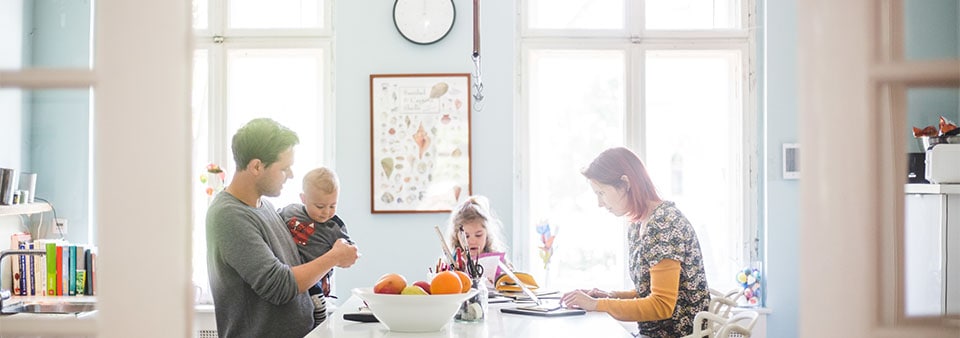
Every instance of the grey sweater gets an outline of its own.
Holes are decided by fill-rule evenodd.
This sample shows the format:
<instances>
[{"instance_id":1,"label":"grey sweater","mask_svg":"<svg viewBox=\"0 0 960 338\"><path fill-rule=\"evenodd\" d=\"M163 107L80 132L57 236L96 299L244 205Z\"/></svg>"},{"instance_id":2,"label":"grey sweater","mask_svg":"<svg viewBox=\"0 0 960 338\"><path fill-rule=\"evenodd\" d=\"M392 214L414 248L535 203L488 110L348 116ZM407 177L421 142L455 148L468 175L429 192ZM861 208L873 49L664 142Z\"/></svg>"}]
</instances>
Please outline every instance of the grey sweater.
<instances>
[{"instance_id":1,"label":"grey sweater","mask_svg":"<svg viewBox=\"0 0 960 338\"><path fill-rule=\"evenodd\" d=\"M306 292L299 292L291 267L303 263L290 234L274 207L268 201L261 199L259 207L255 208L248 206L225 191L218 194L208 209L206 221L207 251L207 261L211 287L213 294L218 333L220 337L304 337L313 327L313 304Z\"/></svg>"}]
</instances>

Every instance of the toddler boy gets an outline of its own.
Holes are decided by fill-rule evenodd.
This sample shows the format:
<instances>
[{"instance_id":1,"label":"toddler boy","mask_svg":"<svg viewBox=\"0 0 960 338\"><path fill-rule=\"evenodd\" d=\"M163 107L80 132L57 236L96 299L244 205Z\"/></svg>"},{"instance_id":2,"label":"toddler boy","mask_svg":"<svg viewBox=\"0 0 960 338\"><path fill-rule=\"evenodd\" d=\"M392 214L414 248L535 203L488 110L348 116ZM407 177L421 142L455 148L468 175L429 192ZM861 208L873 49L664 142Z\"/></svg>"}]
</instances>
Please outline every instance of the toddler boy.
<instances>
[{"instance_id":1,"label":"toddler boy","mask_svg":"<svg viewBox=\"0 0 960 338\"><path fill-rule=\"evenodd\" d=\"M320 167L309 172L304 176L302 191L300 195L302 204L298 203L291 204L283 208L279 212L290 232L304 261L310 261L322 255L331 249L335 242L341 238L351 242L345 224L336 214L339 191L339 181L335 173L328 168ZM315 305L314 316L316 325L320 325L326 318L326 305L325 298L329 296L332 270L308 291Z\"/></svg>"}]
</instances>

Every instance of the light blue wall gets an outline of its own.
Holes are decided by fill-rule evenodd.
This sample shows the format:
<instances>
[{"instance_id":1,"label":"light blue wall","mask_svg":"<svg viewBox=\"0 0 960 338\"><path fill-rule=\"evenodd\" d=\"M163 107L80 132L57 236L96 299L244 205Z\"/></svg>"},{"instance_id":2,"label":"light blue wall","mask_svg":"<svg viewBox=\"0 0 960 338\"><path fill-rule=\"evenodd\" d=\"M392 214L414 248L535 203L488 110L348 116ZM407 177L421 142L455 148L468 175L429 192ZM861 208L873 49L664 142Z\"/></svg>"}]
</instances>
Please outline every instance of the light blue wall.
<instances>
[{"instance_id":1,"label":"light blue wall","mask_svg":"<svg viewBox=\"0 0 960 338\"><path fill-rule=\"evenodd\" d=\"M4 147L0 152L0 158L19 157L14 167L22 172L34 172L38 174L36 196L48 200L54 204L58 217L69 220L67 239L76 243L89 242L89 143L90 100L88 90L39 90L23 92L20 113L20 148ZM90 29L91 5L89 1L69 1L34 0L24 2L23 15L22 45L13 47L19 48L23 59L22 68L89 68L90 58ZM53 233L48 233L51 217L44 217L44 230L38 237L56 237ZM17 114L8 105L3 105L4 114ZM8 222L0 219L0 224Z\"/></svg>"},{"instance_id":2,"label":"light blue wall","mask_svg":"<svg viewBox=\"0 0 960 338\"><path fill-rule=\"evenodd\" d=\"M765 68L758 70L765 83L765 94L763 116L766 128L763 143L765 156L763 160L765 176L763 180L765 198L762 202L765 213L764 227L765 239L763 246L766 253L766 306L774 311L768 316L768 337L786 338L797 337L799 297L799 272L796 268L799 262L799 215L799 185L797 180L782 180L782 144L798 142L798 124L797 31L796 0L766 0L765 5L764 22L765 38L763 43L766 49Z\"/></svg>"},{"instance_id":3,"label":"light blue wall","mask_svg":"<svg viewBox=\"0 0 960 338\"><path fill-rule=\"evenodd\" d=\"M439 256L440 245L433 229L435 225L443 226L447 214L370 214L370 138L369 75L395 73L472 73L473 66L470 56L472 49L472 0L454 0L457 13L454 27L448 36L436 44L424 46L412 44L403 39L396 30L392 18L392 1L335 1L335 95L337 133L336 144L336 168L342 184L338 212L346 221L352 236L359 244L363 255L354 268L337 271L336 295L347 296L350 288L372 285L380 275L389 272L401 273L411 280L425 279L427 272ZM517 53L515 46L515 1L483 1L481 11L482 56L485 103L484 110L472 114L472 192L490 197L492 206L505 222L505 233L510 236L513 200L512 175L513 167L514 63Z\"/></svg>"},{"instance_id":4,"label":"light blue wall","mask_svg":"<svg viewBox=\"0 0 960 338\"><path fill-rule=\"evenodd\" d=\"M908 60L927 60L951 58L957 58L960 54L960 0L914 0L905 2L905 55ZM936 126L941 115L955 123L960 123L960 91L956 88L913 88L908 91L907 101L908 117L908 126L922 128L926 126ZM909 128L905 131L908 152L923 152L922 146L913 136Z\"/></svg>"}]
</instances>

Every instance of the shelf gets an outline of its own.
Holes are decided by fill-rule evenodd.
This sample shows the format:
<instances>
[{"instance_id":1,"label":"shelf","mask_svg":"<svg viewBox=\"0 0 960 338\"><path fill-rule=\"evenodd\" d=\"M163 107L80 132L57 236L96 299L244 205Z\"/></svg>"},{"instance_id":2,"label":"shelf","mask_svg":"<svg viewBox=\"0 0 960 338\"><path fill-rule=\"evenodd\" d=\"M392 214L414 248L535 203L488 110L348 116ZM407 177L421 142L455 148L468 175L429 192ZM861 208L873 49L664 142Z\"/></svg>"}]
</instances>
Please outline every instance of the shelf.
<instances>
[{"instance_id":1,"label":"shelf","mask_svg":"<svg viewBox=\"0 0 960 338\"><path fill-rule=\"evenodd\" d=\"M5 205L0 205L0 216L13 215L31 214L44 212L49 211L52 209L50 205L46 203L29 203L27 204Z\"/></svg>"},{"instance_id":2,"label":"shelf","mask_svg":"<svg viewBox=\"0 0 960 338\"><path fill-rule=\"evenodd\" d=\"M905 194L960 194L960 184L905 184Z\"/></svg>"}]
</instances>

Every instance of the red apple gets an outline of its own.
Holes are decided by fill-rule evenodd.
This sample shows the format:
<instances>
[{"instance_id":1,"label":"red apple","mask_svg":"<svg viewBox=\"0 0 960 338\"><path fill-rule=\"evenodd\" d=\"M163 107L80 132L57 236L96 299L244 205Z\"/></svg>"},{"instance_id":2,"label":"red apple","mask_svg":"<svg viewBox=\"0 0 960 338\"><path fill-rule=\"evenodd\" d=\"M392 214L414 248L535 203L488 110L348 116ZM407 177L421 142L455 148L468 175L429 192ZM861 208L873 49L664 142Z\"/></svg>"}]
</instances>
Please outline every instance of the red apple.
<instances>
[{"instance_id":1,"label":"red apple","mask_svg":"<svg viewBox=\"0 0 960 338\"><path fill-rule=\"evenodd\" d=\"M422 289L429 294L430 294L430 285L428 282L424 281L417 281L412 284L418 286Z\"/></svg>"},{"instance_id":2,"label":"red apple","mask_svg":"<svg viewBox=\"0 0 960 338\"><path fill-rule=\"evenodd\" d=\"M381 294L400 294L402 290L406 287L407 283L403 276L395 273L387 273L380 277L380 278L373 287L373 292Z\"/></svg>"}]
</instances>

